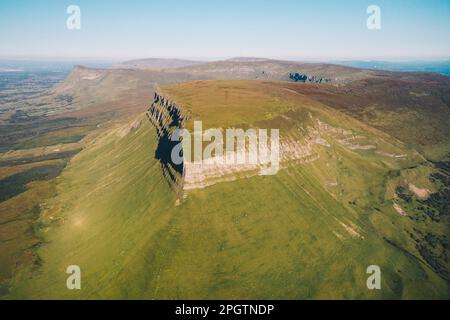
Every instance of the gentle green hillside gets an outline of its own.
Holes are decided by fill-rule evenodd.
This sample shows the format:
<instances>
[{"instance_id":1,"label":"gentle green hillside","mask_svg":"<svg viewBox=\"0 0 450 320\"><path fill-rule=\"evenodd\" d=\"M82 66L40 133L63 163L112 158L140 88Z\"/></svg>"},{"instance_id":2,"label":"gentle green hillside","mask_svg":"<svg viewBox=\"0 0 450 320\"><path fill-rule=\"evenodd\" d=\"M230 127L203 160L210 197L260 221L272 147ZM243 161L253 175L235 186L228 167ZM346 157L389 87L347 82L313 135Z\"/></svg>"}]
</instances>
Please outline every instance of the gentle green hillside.
<instances>
[{"instance_id":1,"label":"gentle green hillside","mask_svg":"<svg viewBox=\"0 0 450 320\"><path fill-rule=\"evenodd\" d=\"M156 141L149 124L142 115L139 129L128 126L117 128L93 143L73 159L68 167L58 179L57 189L59 196L45 204L45 211L41 220L41 233L46 243L39 250L42 260L42 265L30 280L25 274L17 290L20 297L74 297L76 293L65 289L65 268L70 264L78 264L84 272L83 297L126 297L127 282L133 277L138 280L144 277L146 266L145 260L153 258L149 245L159 242L161 228L166 226L171 217L169 210L175 201L160 173L159 164L152 158Z\"/></svg>"}]
</instances>

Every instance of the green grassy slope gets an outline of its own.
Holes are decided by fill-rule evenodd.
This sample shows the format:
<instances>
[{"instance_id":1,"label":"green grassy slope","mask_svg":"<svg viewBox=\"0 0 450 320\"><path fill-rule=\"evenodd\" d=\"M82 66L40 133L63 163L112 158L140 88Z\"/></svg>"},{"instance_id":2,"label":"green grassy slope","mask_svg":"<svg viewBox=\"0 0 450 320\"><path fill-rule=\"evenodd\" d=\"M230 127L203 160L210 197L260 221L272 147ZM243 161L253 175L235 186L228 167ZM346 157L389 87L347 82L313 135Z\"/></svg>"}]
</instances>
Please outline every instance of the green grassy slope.
<instances>
[{"instance_id":1,"label":"green grassy slope","mask_svg":"<svg viewBox=\"0 0 450 320\"><path fill-rule=\"evenodd\" d=\"M442 215L441 220L416 220L421 210L402 216L393 209L394 189L406 179L431 188L443 187L430 181L426 176L437 169L432 165L414 158L405 162L383 158L371 151L350 150L335 142L328 148L318 148L319 160L309 163L289 163L276 176L260 176L223 183L187 192L185 199L179 203L162 175L159 164L154 158L157 139L154 129L143 114L125 126L114 128L94 141L75 157L57 180L57 196L47 202L41 220L40 233L45 242L38 250L41 264L32 269L23 271L12 280L7 298L252 298L294 299L299 298L450 298L447 276L423 258L413 237L430 233L439 238L448 235L448 216ZM200 82L212 86L210 101L205 88L198 88L201 103L197 105L194 93L198 82L163 89L210 126L219 124L217 115L201 108L220 106L225 125L235 125L245 122L281 126L281 135L293 132L293 123L306 123L308 111L321 119L344 128L352 127L383 147L414 153L395 140L385 141L389 136L294 92L287 91L269 83L237 82L228 81L229 89L223 89L224 83ZM382 290L369 291L366 287L366 267L374 263L382 268ZM80 265L82 274L81 290L67 290L65 268L71 264ZM259 113L245 112L250 106Z\"/></svg>"},{"instance_id":2,"label":"green grassy slope","mask_svg":"<svg viewBox=\"0 0 450 320\"><path fill-rule=\"evenodd\" d=\"M65 268L70 264L79 264L83 271L84 287L81 296L102 297L123 296L127 291L127 282L135 276L139 280L145 268L145 259L152 259L148 245L156 242L150 239L158 236L158 232L171 216L164 213L175 202L160 173L159 164L152 158L156 142L148 122L143 122L140 128L131 130L125 137L121 138L128 128L119 128L98 140L73 159L68 167L58 179L58 197L45 204L46 210L41 220L42 226L41 233L47 243L38 251L42 258L42 265L32 279L24 278L18 289L19 297L75 297L76 293L65 289ZM145 257L145 252L149 252L149 256ZM128 280L121 283L123 277ZM142 262L140 267L136 260Z\"/></svg>"}]
</instances>

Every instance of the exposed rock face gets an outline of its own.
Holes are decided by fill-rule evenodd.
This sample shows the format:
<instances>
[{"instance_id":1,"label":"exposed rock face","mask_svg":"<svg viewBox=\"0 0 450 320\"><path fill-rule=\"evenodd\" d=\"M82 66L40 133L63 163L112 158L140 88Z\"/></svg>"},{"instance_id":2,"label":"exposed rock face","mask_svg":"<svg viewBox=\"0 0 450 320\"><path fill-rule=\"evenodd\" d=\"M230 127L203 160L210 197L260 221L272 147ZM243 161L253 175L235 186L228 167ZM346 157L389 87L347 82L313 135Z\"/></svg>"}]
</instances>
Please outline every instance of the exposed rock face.
<instances>
[{"instance_id":1,"label":"exposed rock face","mask_svg":"<svg viewBox=\"0 0 450 320\"><path fill-rule=\"evenodd\" d=\"M289 79L296 82L302 82L321 83L327 83L331 81L330 79L319 77L313 76L309 76L305 74L293 73L289 73Z\"/></svg>"},{"instance_id":2,"label":"exposed rock face","mask_svg":"<svg viewBox=\"0 0 450 320\"><path fill-rule=\"evenodd\" d=\"M261 165L257 163L229 164L225 163L225 156L216 157L205 159L200 163L188 162L185 163L184 190L203 188L213 185L220 182L231 181L241 178L249 177L258 175L260 171ZM255 151L250 151L249 153L255 153Z\"/></svg>"},{"instance_id":3,"label":"exposed rock face","mask_svg":"<svg viewBox=\"0 0 450 320\"><path fill-rule=\"evenodd\" d=\"M148 117L157 130L159 141L156 151L155 156L160 162L163 173L172 188L181 194L185 190L204 188L220 182L230 181L260 175L263 169L269 165L260 161L257 149L248 144L244 145L242 150L224 151L223 155L213 156L198 162L192 161L181 150L180 155L183 160L179 165L172 161L172 150L180 143L177 138L172 142L172 136L176 129L183 129L186 121L189 117L179 105L156 92L154 99L147 113ZM282 170L289 162L304 163L309 163L320 159L320 148L329 148L333 145L340 145L350 150L370 151L378 147L371 144L361 144L361 142L368 142L364 136L356 134L349 130L333 126L318 119L309 114L311 122L306 126L299 124L298 130L302 127L301 134L292 135L285 132L286 136L280 137L279 146L279 163ZM235 159L240 157L247 160L242 163L229 162L225 159L230 156ZM254 161L249 161L249 159L259 159Z\"/></svg>"},{"instance_id":4,"label":"exposed rock face","mask_svg":"<svg viewBox=\"0 0 450 320\"><path fill-rule=\"evenodd\" d=\"M171 153L178 141L171 141L172 134L177 129L183 128L184 121L186 120L186 116L176 104L158 93L155 93L153 101L147 112L147 115L150 121L155 127L159 138L159 142L155 154L155 158L159 160L161 165L162 171L172 188L179 190L182 185L182 179L184 170L184 164L175 164L171 158Z\"/></svg>"},{"instance_id":5,"label":"exposed rock face","mask_svg":"<svg viewBox=\"0 0 450 320\"><path fill-rule=\"evenodd\" d=\"M431 191L425 188L420 188L411 183L408 184L408 189L412 192L419 198L423 200L429 198Z\"/></svg>"}]
</instances>

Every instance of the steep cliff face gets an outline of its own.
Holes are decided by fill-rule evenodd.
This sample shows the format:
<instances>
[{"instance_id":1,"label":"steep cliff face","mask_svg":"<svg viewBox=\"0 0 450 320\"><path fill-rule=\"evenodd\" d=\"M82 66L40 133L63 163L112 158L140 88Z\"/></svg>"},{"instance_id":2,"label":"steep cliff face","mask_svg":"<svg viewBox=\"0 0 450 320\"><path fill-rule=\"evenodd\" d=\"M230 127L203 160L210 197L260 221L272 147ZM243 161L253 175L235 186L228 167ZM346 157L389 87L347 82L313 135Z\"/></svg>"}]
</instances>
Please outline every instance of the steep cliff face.
<instances>
[{"instance_id":1,"label":"steep cliff face","mask_svg":"<svg viewBox=\"0 0 450 320\"><path fill-rule=\"evenodd\" d=\"M160 163L163 173L172 189L178 193L180 199L183 191L205 188L221 182L225 182L267 174L268 170L274 170L275 174L291 165L312 163L318 161L329 163L328 154L336 152L341 148L351 151L365 152L367 156L376 156L382 161L388 161L392 158L399 160L406 158L407 154L400 154L401 150L382 139L367 135L366 131L343 128L324 121L320 116L309 111L294 112L290 111L282 113L268 120L249 124L251 129L258 133L262 128L270 136L269 128L277 128L279 132L278 144L274 147L270 137L264 142L257 138L257 144L251 144L248 135L244 137L243 144L239 144L237 140L233 141L234 149L209 157L196 162L187 155L192 154L191 150L180 149L181 163L174 163L172 156L173 151L180 142L176 139L172 139L175 130L185 128L188 122L190 111L160 93L155 93L153 101L147 113L148 118L155 128L158 136L158 145L155 152L155 157ZM270 159L261 159L261 144L265 147ZM223 128L219 129L224 138L228 137ZM202 152L209 143L203 142ZM300 120L299 113L305 114ZM271 158L276 152L276 159ZM240 162L236 159L246 159ZM229 144L225 140L221 143Z\"/></svg>"},{"instance_id":2,"label":"steep cliff face","mask_svg":"<svg viewBox=\"0 0 450 320\"><path fill-rule=\"evenodd\" d=\"M163 173L172 188L177 191L182 187L182 181L184 164L182 163L178 164L173 162L171 156L171 152L178 142L171 139L174 131L182 128L187 116L182 112L180 107L176 104L160 94L155 92L153 101L147 112L147 115L151 123L155 126L158 137L158 144L155 153L155 158L159 160Z\"/></svg>"}]
</instances>

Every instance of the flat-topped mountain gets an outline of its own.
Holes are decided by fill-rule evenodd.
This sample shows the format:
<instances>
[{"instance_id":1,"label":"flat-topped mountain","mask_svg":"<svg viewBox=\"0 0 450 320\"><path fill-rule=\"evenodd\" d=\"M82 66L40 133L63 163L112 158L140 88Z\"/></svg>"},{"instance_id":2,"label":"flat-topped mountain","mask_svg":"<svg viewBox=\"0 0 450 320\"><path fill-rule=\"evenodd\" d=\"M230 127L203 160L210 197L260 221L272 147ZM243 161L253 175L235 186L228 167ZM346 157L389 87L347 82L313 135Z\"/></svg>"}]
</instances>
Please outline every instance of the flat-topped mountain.
<instances>
[{"instance_id":1,"label":"flat-topped mountain","mask_svg":"<svg viewBox=\"0 0 450 320\"><path fill-rule=\"evenodd\" d=\"M237 79L260 80L290 80L289 75L293 73L303 74L308 76L327 79L335 83L340 83L352 81L369 77L375 75L375 72L366 70L337 65L322 63L306 63L290 61L256 58L236 58L227 60L211 62L185 67L177 68L175 70L218 79Z\"/></svg>"},{"instance_id":2,"label":"flat-topped mountain","mask_svg":"<svg viewBox=\"0 0 450 320\"><path fill-rule=\"evenodd\" d=\"M28 271L32 276L24 281L16 280L10 289L12 297L59 298L146 298L150 299L235 298L447 298L449 273L445 252L448 230L448 163L427 161L410 140L407 144L388 126L372 126L383 119L378 113L369 118L353 116L334 101L345 101L347 94L357 87L344 87L334 92L335 86L304 83L238 80L201 80L161 86L148 102L148 114L112 126L76 156L59 177L57 196L49 200L41 217L46 243L36 251L43 263L38 272ZM161 140L168 141L175 126L191 130L194 120L201 120L205 128L278 128L280 132L281 169L274 175L262 176L252 169L216 165L198 166L184 162L181 169L170 170L162 160L170 158L171 149L161 146ZM66 290L63 266L78 263L83 269L83 291ZM382 291L369 291L366 286L366 267L374 263L383 267ZM388 94L382 101L393 106L389 119L408 117L414 105L406 104L404 109L396 108ZM366 109L354 96L352 107ZM449 148L449 139L444 138L438 148ZM174 178L178 187L176 193L168 179ZM387 94L368 90L367 96ZM444 122L448 119L436 117L433 121ZM430 101L423 95L423 103Z\"/></svg>"},{"instance_id":3,"label":"flat-topped mountain","mask_svg":"<svg viewBox=\"0 0 450 320\"><path fill-rule=\"evenodd\" d=\"M72 298L207 299L240 298L282 299L347 298L352 299L449 298L449 270L448 255L450 171L448 153L450 149L449 78L434 74L372 71L329 64L313 64L265 59L240 58L163 70L75 68L67 79L47 92L47 99L63 99L56 117L64 119L60 129L52 127L32 142L44 149L45 154L36 155L40 148L29 150L21 163L18 151L3 155L1 163L20 173L34 163L54 164L58 154L64 153L65 161L44 200L36 204L41 211L34 216L24 209L27 220L17 219L0 225L5 234L15 234L34 225L37 234L27 232L26 242L1 242L5 258L2 266L10 275L3 289L7 298ZM274 175L260 175L260 164L245 166L190 161L183 148L181 163L170 163L175 129L193 130L195 121L202 121L203 130L218 128L220 132L230 128L279 130L280 168ZM7 217L26 202L33 209L30 199L40 188L31 183L22 188L31 188L0 203L0 210ZM77 130L86 124L85 137L74 146L48 144L60 131ZM382 290L366 290L367 266L377 264L383 271ZM82 290L67 290L65 267L78 264L82 271ZM28 181L29 176L6 176L3 185L11 185L11 181ZM300 81L304 76L331 80L326 82ZM36 111L45 108L36 104Z\"/></svg>"}]
</instances>

